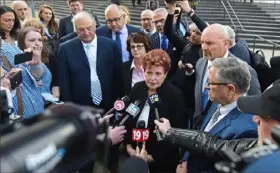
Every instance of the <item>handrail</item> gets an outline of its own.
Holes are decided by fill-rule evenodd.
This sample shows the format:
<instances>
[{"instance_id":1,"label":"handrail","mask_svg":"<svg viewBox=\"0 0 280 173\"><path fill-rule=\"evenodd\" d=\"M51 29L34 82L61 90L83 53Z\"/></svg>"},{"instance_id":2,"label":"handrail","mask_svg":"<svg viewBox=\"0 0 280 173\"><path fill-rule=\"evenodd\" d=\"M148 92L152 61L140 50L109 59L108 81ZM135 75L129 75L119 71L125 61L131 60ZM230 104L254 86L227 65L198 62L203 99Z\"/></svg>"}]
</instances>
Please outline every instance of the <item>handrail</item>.
<instances>
[{"instance_id":1,"label":"handrail","mask_svg":"<svg viewBox=\"0 0 280 173\"><path fill-rule=\"evenodd\" d=\"M228 4L236 19L238 23L242 30L245 30L239 19L236 14L229 1L230 0L226 0Z\"/></svg>"},{"instance_id":2,"label":"handrail","mask_svg":"<svg viewBox=\"0 0 280 173\"><path fill-rule=\"evenodd\" d=\"M265 41L273 45L272 56L273 58L274 56L276 46L277 47L279 47L280 49L280 45L270 40L264 38L258 35L254 35L254 41L253 48L253 52L255 52L256 38L259 38L257 39Z\"/></svg>"},{"instance_id":3,"label":"handrail","mask_svg":"<svg viewBox=\"0 0 280 173\"><path fill-rule=\"evenodd\" d=\"M224 20L225 18L225 12L226 12L231 22L233 27L234 27L234 30L237 30L237 28L232 18L231 17L231 16L226 7L223 1L223 0L218 1L220 2L219 5L219 10L220 8L220 4L222 4L224 9Z\"/></svg>"}]
</instances>

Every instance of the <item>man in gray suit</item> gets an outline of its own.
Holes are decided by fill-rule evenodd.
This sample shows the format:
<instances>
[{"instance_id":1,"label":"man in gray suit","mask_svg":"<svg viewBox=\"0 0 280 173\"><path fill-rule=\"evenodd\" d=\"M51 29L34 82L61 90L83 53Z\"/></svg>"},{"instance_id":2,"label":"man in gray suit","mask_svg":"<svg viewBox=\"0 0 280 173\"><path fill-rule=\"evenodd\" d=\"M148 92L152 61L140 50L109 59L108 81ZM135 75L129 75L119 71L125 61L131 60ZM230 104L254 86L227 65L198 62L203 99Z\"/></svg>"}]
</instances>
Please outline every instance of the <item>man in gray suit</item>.
<instances>
[{"instance_id":1,"label":"man in gray suit","mask_svg":"<svg viewBox=\"0 0 280 173\"><path fill-rule=\"evenodd\" d=\"M209 100L208 91L205 87L208 79L208 69L211 65L212 61L218 58L236 57L229 52L230 42L228 38L228 33L226 27L220 24L212 24L207 27L203 32L201 37L202 41L202 45L201 43L203 54L203 58L199 59L194 70L196 76L195 87L195 110L193 122L194 123L193 128L199 128L204 117L207 112L211 106L215 106ZM246 95L254 95L261 94L260 85L258 80L256 71L248 65L250 70L251 76L250 87Z\"/></svg>"}]
</instances>

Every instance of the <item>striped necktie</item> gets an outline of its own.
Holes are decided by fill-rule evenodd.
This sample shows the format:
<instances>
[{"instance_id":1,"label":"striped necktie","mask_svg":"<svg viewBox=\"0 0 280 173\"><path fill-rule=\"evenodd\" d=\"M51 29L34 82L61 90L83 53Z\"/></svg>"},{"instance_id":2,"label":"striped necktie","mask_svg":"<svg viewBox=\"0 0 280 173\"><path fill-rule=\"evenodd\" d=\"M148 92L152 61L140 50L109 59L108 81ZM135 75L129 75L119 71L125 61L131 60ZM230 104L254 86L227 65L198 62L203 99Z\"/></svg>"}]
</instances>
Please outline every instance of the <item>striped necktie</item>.
<instances>
[{"instance_id":1,"label":"striped necktie","mask_svg":"<svg viewBox=\"0 0 280 173\"><path fill-rule=\"evenodd\" d=\"M93 102L95 105L99 105L101 103L102 99L102 94L101 85L99 79L97 75L96 68L96 61L97 59L93 52L91 48L93 48L93 45L89 44L86 47L86 52L87 54L90 67L90 71L91 87L91 94L93 101Z\"/></svg>"}]
</instances>

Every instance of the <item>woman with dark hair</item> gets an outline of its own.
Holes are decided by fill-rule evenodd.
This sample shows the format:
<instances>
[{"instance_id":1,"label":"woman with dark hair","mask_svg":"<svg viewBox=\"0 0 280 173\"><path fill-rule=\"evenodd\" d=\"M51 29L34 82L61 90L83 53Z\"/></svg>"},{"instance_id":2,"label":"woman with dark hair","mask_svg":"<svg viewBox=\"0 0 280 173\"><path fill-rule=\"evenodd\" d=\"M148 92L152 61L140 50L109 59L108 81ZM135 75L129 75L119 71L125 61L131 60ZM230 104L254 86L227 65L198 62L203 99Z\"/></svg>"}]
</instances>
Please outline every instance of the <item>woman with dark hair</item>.
<instances>
[{"instance_id":1,"label":"woman with dark hair","mask_svg":"<svg viewBox=\"0 0 280 173\"><path fill-rule=\"evenodd\" d=\"M52 53L57 45L58 37L58 25L55 20L55 15L53 9L48 5L42 5L39 9L39 18L42 23L44 26L44 35L46 36L46 40L47 45Z\"/></svg>"},{"instance_id":2,"label":"woman with dark hair","mask_svg":"<svg viewBox=\"0 0 280 173\"><path fill-rule=\"evenodd\" d=\"M142 67L142 62L144 57L151 49L151 43L149 37L145 33L139 32L135 32L137 33L133 33L128 37L127 42L127 50L130 54L132 58L130 61L124 63L123 66L124 85L125 94L128 94L130 90L134 85L136 83L144 80L144 71Z\"/></svg>"},{"instance_id":3,"label":"woman with dark hair","mask_svg":"<svg viewBox=\"0 0 280 173\"><path fill-rule=\"evenodd\" d=\"M170 58L166 52L157 48L147 53L143 59L144 81L138 83L134 85L129 94L129 96L132 102L139 100L143 103L140 107L141 112L134 118L129 119L125 125L127 130L127 133L125 137L124 143L127 153L131 156L136 155L135 146L136 148L136 143L132 141L132 129L135 128L139 121L145 122L145 128L149 129L150 138L146 143L146 148L148 156L149 169L151 173L155 173L174 172L180 159L179 149L169 144L169 145L164 142L158 142L156 135L152 132L154 131L155 109L148 101L150 96L154 94L158 95L161 101L157 106L160 118L167 117L171 119L172 123L176 124L175 127L184 127L185 123L184 116L185 111L184 106L185 106L183 97L181 91L167 80L165 79L170 68Z\"/></svg>"},{"instance_id":4,"label":"woman with dark hair","mask_svg":"<svg viewBox=\"0 0 280 173\"><path fill-rule=\"evenodd\" d=\"M18 30L20 29L20 23L17 17L15 12L10 7L6 6L0 6L0 34L2 38L2 40L10 44L14 44L17 45L16 41L17 37Z\"/></svg>"}]
</instances>

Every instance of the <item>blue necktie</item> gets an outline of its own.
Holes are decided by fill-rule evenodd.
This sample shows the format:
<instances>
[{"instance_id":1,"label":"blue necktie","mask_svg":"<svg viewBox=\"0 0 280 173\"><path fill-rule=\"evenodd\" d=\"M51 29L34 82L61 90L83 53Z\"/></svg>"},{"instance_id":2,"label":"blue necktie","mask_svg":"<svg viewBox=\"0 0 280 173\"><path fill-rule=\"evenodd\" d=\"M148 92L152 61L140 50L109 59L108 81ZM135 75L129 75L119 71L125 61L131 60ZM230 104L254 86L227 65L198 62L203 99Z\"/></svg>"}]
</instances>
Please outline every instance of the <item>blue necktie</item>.
<instances>
[{"instance_id":1,"label":"blue necktie","mask_svg":"<svg viewBox=\"0 0 280 173\"><path fill-rule=\"evenodd\" d=\"M167 50L168 46L167 41L167 37L164 35L162 35L161 38L161 49L163 50Z\"/></svg>"},{"instance_id":2,"label":"blue necktie","mask_svg":"<svg viewBox=\"0 0 280 173\"><path fill-rule=\"evenodd\" d=\"M204 111L208 102L209 98L208 91L209 90L205 88L202 94L202 110Z\"/></svg>"},{"instance_id":3,"label":"blue necktie","mask_svg":"<svg viewBox=\"0 0 280 173\"><path fill-rule=\"evenodd\" d=\"M120 35L122 33L119 32L114 33L116 34L116 40L120 49L120 52L122 56L122 45Z\"/></svg>"},{"instance_id":4,"label":"blue necktie","mask_svg":"<svg viewBox=\"0 0 280 173\"><path fill-rule=\"evenodd\" d=\"M94 104L99 106L102 100L102 93L101 86L96 70L96 57L91 50L92 45L88 44L86 47L87 50L86 53L88 57L90 68L91 69L90 72L91 90L91 94L93 101Z\"/></svg>"}]
</instances>

